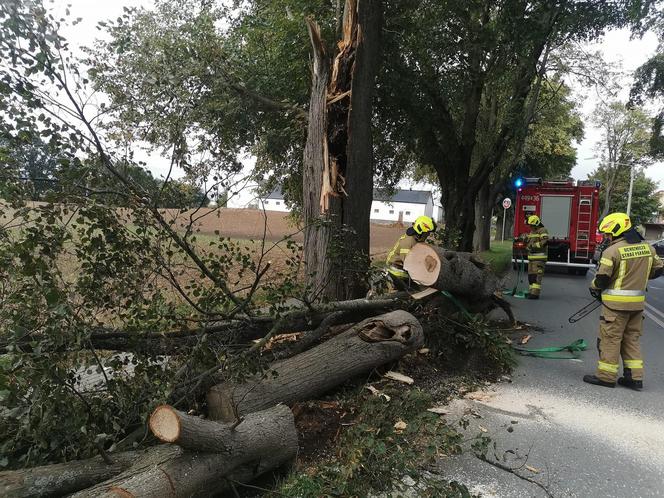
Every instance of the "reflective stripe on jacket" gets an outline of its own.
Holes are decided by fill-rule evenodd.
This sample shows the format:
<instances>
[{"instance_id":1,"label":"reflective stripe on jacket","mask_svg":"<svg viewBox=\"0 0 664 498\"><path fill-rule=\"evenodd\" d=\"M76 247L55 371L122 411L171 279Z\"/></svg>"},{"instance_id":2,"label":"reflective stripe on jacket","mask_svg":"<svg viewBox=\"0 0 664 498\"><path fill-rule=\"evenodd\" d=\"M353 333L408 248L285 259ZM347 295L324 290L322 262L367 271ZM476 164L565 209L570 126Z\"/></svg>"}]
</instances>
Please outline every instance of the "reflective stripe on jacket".
<instances>
[{"instance_id":1,"label":"reflective stripe on jacket","mask_svg":"<svg viewBox=\"0 0 664 498\"><path fill-rule=\"evenodd\" d=\"M527 234L526 235L527 239L528 259L534 261L546 261L548 258L547 252L548 236L548 231L542 224L541 226Z\"/></svg>"},{"instance_id":2,"label":"reflective stripe on jacket","mask_svg":"<svg viewBox=\"0 0 664 498\"><path fill-rule=\"evenodd\" d=\"M634 311L643 310L646 296L646 291L648 279L653 277L657 269L661 268L663 264L652 247L646 243L629 244L623 237L614 241L604 250L600 259L600 264L596 276L604 275L610 278L609 286L602 293L602 300L609 308L617 310ZM593 280L592 286L596 288L596 280Z\"/></svg>"},{"instance_id":3,"label":"reflective stripe on jacket","mask_svg":"<svg viewBox=\"0 0 664 498\"><path fill-rule=\"evenodd\" d=\"M387 268L390 273L400 278L406 278L410 275L403 269L403 264L405 257L410 251L410 250L417 242L413 236L403 235L398 240L388 255L386 261Z\"/></svg>"}]
</instances>

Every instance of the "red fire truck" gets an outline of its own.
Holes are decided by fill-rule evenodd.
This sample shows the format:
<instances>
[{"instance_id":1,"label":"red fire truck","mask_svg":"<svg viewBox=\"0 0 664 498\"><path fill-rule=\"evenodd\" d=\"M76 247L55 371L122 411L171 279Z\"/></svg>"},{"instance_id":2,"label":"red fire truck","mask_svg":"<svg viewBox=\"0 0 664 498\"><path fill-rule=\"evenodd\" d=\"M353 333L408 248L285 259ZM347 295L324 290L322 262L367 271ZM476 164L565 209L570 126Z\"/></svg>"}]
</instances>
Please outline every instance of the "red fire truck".
<instances>
[{"instance_id":1,"label":"red fire truck","mask_svg":"<svg viewBox=\"0 0 664 498\"><path fill-rule=\"evenodd\" d=\"M514 182L517 189L514 229L513 262L514 266L528 261L525 244L515 238L530 231L526 224L527 215L538 214L549 234L547 265L567 267L569 273L585 275L590 268L594 267L593 257L598 240L596 235L599 215L599 197L600 181L579 181L575 184L573 180L555 181L544 181L540 178L523 178Z\"/></svg>"}]
</instances>

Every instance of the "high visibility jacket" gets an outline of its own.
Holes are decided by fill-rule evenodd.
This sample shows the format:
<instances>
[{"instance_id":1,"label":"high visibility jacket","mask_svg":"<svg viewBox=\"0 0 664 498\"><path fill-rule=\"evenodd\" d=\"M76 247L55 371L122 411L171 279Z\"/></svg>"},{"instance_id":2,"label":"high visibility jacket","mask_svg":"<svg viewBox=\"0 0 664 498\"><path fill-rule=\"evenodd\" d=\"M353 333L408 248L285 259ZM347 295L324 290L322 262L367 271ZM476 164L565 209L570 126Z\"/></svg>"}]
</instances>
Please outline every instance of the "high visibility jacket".
<instances>
[{"instance_id":1,"label":"high visibility jacket","mask_svg":"<svg viewBox=\"0 0 664 498\"><path fill-rule=\"evenodd\" d=\"M619 238L611 243L602 253L598 270L592 283L592 287L602 289L602 301L609 308L613 310L636 311L644 309L647 284L648 279L654 278L661 273L663 264L653 248L645 242L631 244L623 238ZM608 286L601 284L608 281Z\"/></svg>"},{"instance_id":2,"label":"high visibility jacket","mask_svg":"<svg viewBox=\"0 0 664 498\"><path fill-rule=\"evenodd\" d=\"M539 227L526 234L528 254L528 261L546 261L548 258L547 250L548 238L548 231L542 224Z\"/></svg>"},{"instance_id":3,"label":"high visibility jacket","mask_svg":"<svg viewBox=\"0 0 664 498\"><path fill-rule=\"evenodd\" d=\"M414 236L403 235L396 243L388 255L386 261L388 271L393 275L399 278L408 278L409 274L403 268L403 264L405 257L410 251L410 250L417 242Z\"/></svg>"}]
</instances>

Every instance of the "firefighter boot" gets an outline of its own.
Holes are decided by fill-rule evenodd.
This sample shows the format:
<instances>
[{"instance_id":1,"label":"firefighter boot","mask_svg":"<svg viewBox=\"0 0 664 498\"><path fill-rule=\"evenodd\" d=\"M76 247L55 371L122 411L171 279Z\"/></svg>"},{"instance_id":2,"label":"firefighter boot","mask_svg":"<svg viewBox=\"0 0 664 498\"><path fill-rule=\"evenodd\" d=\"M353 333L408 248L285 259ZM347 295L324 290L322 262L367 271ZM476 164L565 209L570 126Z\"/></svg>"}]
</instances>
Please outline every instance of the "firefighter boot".
<instances>
[{"instance_id":1,"label":"firefighter boot","mask_svg":"<svg viewBox=\"0 0 664 498\"><path fill-rule=\"evenodd\" d=\"M624 372L624 376L619 378L617 382L620 385L634 390L639 391L643 388L643 380L633 380L632 375L631 369L625 367Z\"/></svg>"},{"instance_id":2,"label":"firefighter boot","mask_svg":"<svg viewBox=\"0 0 664 498\"><path fill-rule=\"evenodd\" d=\"M598 378L594 375L584 375L583 380L585 382L594 385L613 388L615 387L615 383L604 381Z\"/></svg>"}]
</instances>

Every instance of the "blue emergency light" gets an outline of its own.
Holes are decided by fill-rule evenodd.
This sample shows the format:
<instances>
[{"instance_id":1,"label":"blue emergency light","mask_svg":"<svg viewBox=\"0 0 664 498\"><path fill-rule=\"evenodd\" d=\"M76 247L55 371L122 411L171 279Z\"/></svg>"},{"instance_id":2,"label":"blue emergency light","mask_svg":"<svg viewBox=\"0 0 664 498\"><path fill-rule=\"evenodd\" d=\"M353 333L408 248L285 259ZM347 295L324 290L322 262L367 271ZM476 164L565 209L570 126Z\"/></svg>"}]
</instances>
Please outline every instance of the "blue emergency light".
<instances>
[{"instance_id":1,"label":"blue emergency light","mask_svg":"<svg viewBox=\"0 0 664 498\"><path fill-rule=\"evenodd\" d=\"M524 182L522 178L517 178L514 182L515 187L518 188L522 187Z\"/></svg>"}]
</instances>

